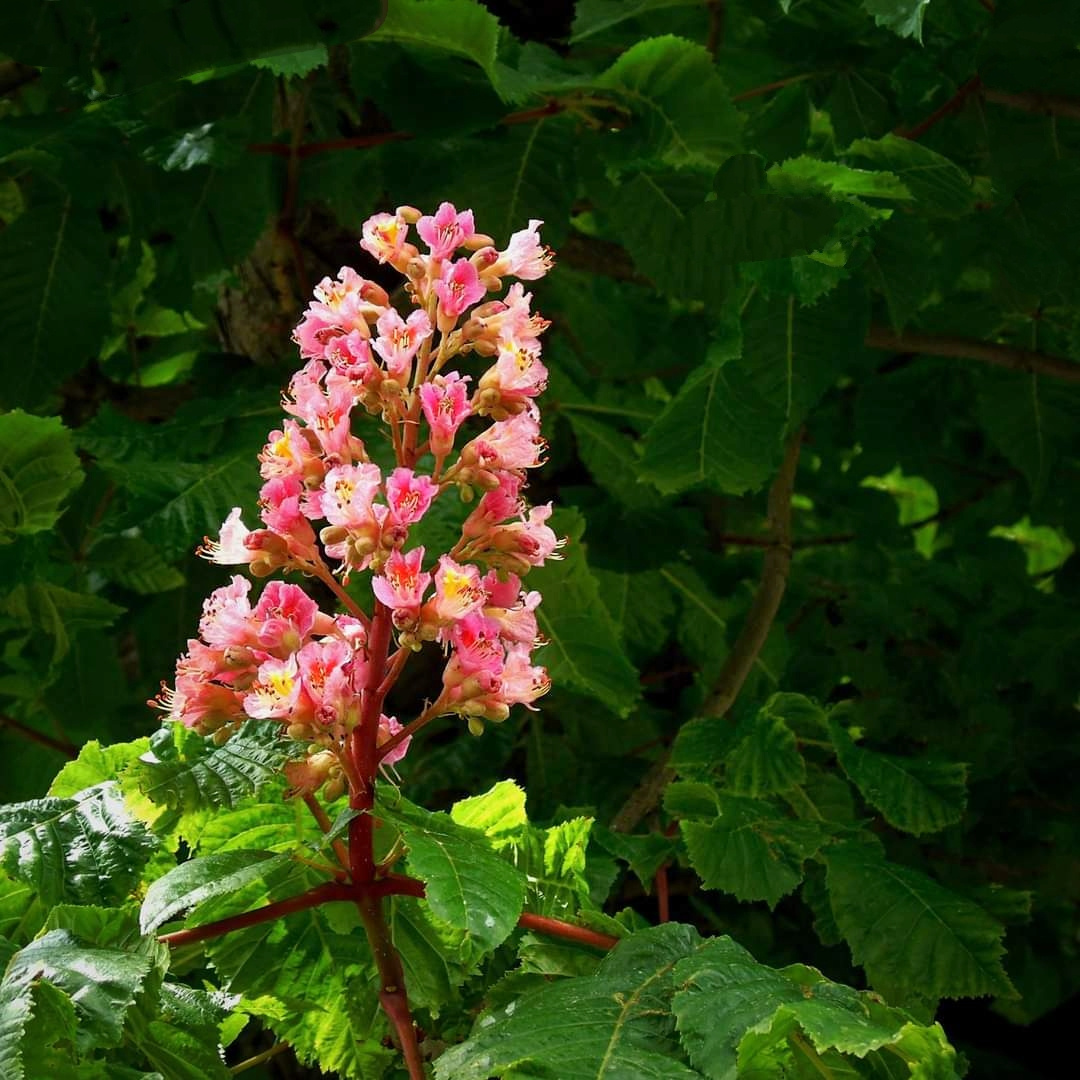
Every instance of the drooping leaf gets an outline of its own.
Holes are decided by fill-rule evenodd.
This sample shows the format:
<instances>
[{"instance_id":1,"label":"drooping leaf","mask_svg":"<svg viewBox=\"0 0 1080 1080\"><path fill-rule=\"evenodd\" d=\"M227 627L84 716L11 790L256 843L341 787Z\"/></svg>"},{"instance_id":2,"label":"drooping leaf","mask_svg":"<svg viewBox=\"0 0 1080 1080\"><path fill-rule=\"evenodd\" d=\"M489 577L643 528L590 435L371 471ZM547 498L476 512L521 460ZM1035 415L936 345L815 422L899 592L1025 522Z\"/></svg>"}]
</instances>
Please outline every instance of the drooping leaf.
<instances>
[{"instance_id":1,"label":"drooping leaf","mask_svg":"<svg viewBox=\"0 0 1080 1080\"><path fill-rule=\"evenodd\" d=\"M920 210L929 215L953 217L966 213L972 209L975 199L974 190L969 175L951 160L933 151L916 141L890 134L876 140L862 138L852 142L846 151L846 155L868 160L881 169L891 172L907 187Z\"/></svg>"},{"instance_id":2,"label":"drooping leaf","mask_svg":"<svg viewBox=\"0 0 1080 1080\"><path fill-rule=\"evenodd\" d=\"M1036 526L1033 522L1026 516L1011 526L995 526L988 535L1017 543L1024 550L1028 575L1040 575L1054 572L1062 566L1075 550L1075 545L1063 531L1049 526Z\"/></svg>"},{"instance_id":3,"label":"drooping leaf","mask_svg":"<svg viewBox=\"0 0 1080 1080\"><path fill-rule=\"evenodd\" d=\"M45 903L53 904L62 900L106 904L123 899L132 888L157 842L141 823L130 816L116 782L105 781L67 798L52 797L0 806L0 866L11 876L32 885Z\"/></svg>"},{"instance_id":4,"label":"drooping leaf","mask_svg":"<svg viewBox=\"0 0 1080 1080\"><path fill-rule=\"evenodd\" d=\"M229 850L188 860L154 881L144 897L140 913L140 926L144 934L150 934L181 912L211 898L236 891L252 881L265 876L271 869L282 864L288 857L264 851Z\"/></svg>"},{"instance_id":5,"label":"drooping leaf","mask_svg":"<svg viewBox=\"0 0 1080 1080\"><path fill-rule=\"evenodd\" d=\"M807 1057L821 1062L831 1075L865 1075L850 1058L865 1060L873 1069L868 1075L893 1075L888 1054L878 1055L880 1049L892 1050L916 1075L946 1080L955 1077L955 1055L939 1025L920 1026L899 1009L889 1008L873 995L831 982L812 968L796 965L778 970L761 965L729 937L710 939L675 967L677 990L672 1002L681 1040L695 1066L710 1080L731 1080L738 1075L768 1078L799 1075ZM816 1057L831 1051L844 1055L840 1060ZM803 1039L808 1040L814 1049L807 1055Z\"/></svg>"},{"instance_id":6,"label":"drooping leaf","mask_svg":"<svg viewBox=\"0 0 1080 1080\"><path fill-rule=\"evenodd\" d=\"M765 900L772 908L803 879L803 862L817 851L825 838L823 830L816 823L793 820L764 802L720 794L715 797L719 813L711 821L683 820L680 824L692 866L700 876L705 887L719 889L744 901Z\"/></svg>"},{"instance_id":7,"label":"drooping leaf","mask_svg":"<svg viewBox=\"0 0 1080 1080\"><path fill-rule=\"evenodd\" d=\"M866 800L883 814L890 824L917 835L937 831L960 820L967 803L966 766L958 763L907 758L871 751L857 746L843 726L834 721L830 723L830 733L841 766Z\"/></svg>"},{"instance_id":8,"label":"drooping leaf","mask_svg":"<svg viewBox=\"0 0 1080 1080\"><path fill-rule=\"evenodd\" d=\"M105 287L107 258L104 235L96 215L68 201L34 206L0 233L0 278L5 284L0 303L0 335L19 362L8 365L0 397L0 406L41 406L61 382L93 358L110 322ZM47 428L7 419L6 424L20 423L25 436L42 438ZM46 501L45 506L56 505L71 488L64 485L55 502ZM63 456L55 463L67 474L71 467ZM54 443L42 446L51 456L59 449Z\"/></svg>"},{"instance_id":9,"label":"drooping leaf","mask_svg":"<svg viewBox=\"0 0 1080 1080\"><path fill-rule=\"evenodd\" d=\"M448 1050L436 1060L436 1080L482 1080L513 1071L558 1077L562 1080L593 1080L602 1075L648 1077L652 1080L690 1080L699 1075L684 1063L676 1040L670 1006L675 964L699 946L700 939L691 927L670 923L626 938L605 958L593 975L560 980L532 991L496 1012L480 1019L470 1039Z\"/></svg>"},{"instance_id":10,"label":"drooping leaf","mask_svg":"<svg viewBox=\"0 0 1080 1080\"><path fill-rule=\"evenodd\" d=\"M551 520L552 528L569 537L562 561L550 561L530 576L530 585L542 593L544 600L537 611L540 630L549 643L537 656L547 666L552 679L598 700L620 715L627 715L640 694L637 674L619 642L615 628L600 596L596 581L590 572L581 538L584 527L581 517L561 510Z\"/></svg>"},{"instance_id":11,"label":"drooping leaf","mask_svg":"<svg viewBox=\"0 0 1080 1080\"><path fill-rule=\"evenodd\" d=\"M61 507L72 491L82 483L84 476L73 446L71 434L58 419L30 416L18 409L0 416L0 545L11 543L16 536L52 529L62 512Z\"/></svg>"},{"instance_id":12,"label":"drooping leaf","mask_svg":"<svg viewBox=\"0 0 1080 1080\"><path fill-rule=\"evenodd\" d=\"M942 886L920 872L885 860L872 846L848 842L825 851L829 897L837 925L850 947L853 959L864 967L872 983L889 997L899 1001L913 992L926 998L992 995L1012 996L1015 992L1001 964L1003 926L977 905ZM877 912L875 919L867 923L866 912Z\"/></svg>"}]
</instances>

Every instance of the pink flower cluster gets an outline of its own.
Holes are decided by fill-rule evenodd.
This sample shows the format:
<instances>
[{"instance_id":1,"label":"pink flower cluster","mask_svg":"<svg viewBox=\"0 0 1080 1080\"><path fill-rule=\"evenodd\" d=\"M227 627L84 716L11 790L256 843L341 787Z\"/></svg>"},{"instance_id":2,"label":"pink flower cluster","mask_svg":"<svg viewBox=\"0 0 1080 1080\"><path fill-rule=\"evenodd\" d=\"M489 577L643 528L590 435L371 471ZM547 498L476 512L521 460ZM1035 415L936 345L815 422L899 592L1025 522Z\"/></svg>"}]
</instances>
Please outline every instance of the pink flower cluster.
<instances>
[{"instance_id":1,"label":"pink flower cluster","mask_svg":"<svg viewBox=\"0 0 1080 1080\"><path fill-rule=\"evenodd\" d=\"M528 470L542 463L544 448L535 399L547 382L539 338L549 324L531 311L531 294L515 283L502 296L504 275L536 280L550 269L552 255L539 241L537 220L513 236L503 251L474 228L473 214L444 202L434 216L406 207L370 218L363 227L362 248L404 275L411 312L396 311L385 289L348 268L322 281L293 336L306 363L293 377L282 402L286 417L260 452L262 528L248 529L236 508L201 553L218 564L245 566L257 578L291 570L322 581L345 606L345 613L327 614L299 585L270 581L253 604L249 579L237 576L207 599L198 637L178 661L175 684L157 699L172 719L224 739L247 717L279 719L291 736L312 742L311 755L289 774L296 790L340 789L345 740L361 721L361 695L378 684L381 699L411 652L436 642L447 656L440 693L422 717L456 713L478 734L485 721L503 721L514 703L528 706L549 688L546 671L530 662L539 639L535 612L541 596L522 587L522 576L557 555L561 543L547 523L552 506L528 507L522 495ZM473 505L451 550L436 552L409 543L410 532L452 488ZM377 464L352 429L357 408L380 417L388 429L394 464ZM374 619L391 619L398 650L385 662L368 654ZM381 763L394 764L410 743L395 718L380 716L378 745L394 740ZM360 606L345 589L353 575L370 571L372 604ZM474 356L485 363L478 377L454 369Z\"/></svg>"}]
</instances>

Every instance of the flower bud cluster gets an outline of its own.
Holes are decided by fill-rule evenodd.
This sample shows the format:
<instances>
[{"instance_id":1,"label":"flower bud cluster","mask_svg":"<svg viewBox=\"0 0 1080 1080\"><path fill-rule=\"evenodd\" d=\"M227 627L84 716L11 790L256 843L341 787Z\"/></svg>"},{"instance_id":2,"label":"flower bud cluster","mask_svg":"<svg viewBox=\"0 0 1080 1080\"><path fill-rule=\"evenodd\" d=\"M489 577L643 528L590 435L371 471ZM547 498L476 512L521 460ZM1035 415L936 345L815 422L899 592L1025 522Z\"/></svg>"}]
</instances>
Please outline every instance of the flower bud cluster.
<instances>
[{"instance_id":1,"label":"flower bud cluster","mask_svg":"<svg viewBox=\"0 0 1080 1080\"><path fill-rule=\"evenodd\" d=\"M283 396L284 420L260 452L262 528L248 529L236 508L200 553L218 564L244 566L257 578L291 570L323 580L346 603L347 613L324 613L300 586L271 580L253 604L250 579L237 575L207 598L199 631L178 663L173 689L164 689L157 702L173 719L223 740L247 717L278 719L290 736L310 742L309 757L288 767L293 793L344 790L344 742L361 721L361 695L430 641L447 655L440 693L425 715L458 714L479 734L485 721L503 721L514 704L530 705L549 688L547 673L530 659L540 641L535 612L541 596L522 587L523 575L557 555L561 543L547 523L552 506L528 507L522 495L528 470L542 464L544 449L535 399L547 382L539 338L549 323L531 311L531 296L516 282L499 299L505 276L533 280L548 272L552 255L540 242L535 220L498 251L490 238L475 231L472 212L444 202L433 216L409 207L371 217L363 227L362 248L401 273L411 311L398 312L385 289L347 267L321 282L293 336L305 361ZM436 500L456 494L473 505L451 550L432 552L408 540ZM374 677L368 649L371 621L343 589L353 575L369 571L375 611L391 619L399 651ZM357 408L379 416L389 429L396 466L382 469L352 429ZM377 742L383 745L403 730L395 718L382 715ZM405 754L410 740L398 738L381 763L391 765ZM456 368L478 358L484 370L469 375Z\"/></svg>"}]
</instances>

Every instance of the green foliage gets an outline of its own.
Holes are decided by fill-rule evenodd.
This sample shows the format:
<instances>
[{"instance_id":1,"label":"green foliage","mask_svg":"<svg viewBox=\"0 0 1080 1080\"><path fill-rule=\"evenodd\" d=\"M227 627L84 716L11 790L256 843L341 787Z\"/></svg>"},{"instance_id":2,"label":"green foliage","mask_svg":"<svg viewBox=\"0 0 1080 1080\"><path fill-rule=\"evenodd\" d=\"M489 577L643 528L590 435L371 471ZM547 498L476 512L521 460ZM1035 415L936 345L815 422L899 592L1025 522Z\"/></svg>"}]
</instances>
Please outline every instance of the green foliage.
<instances>
[{"instance_id":1,"label":"green foliage","mask_svg":"<svg viewBox=\"0 0 1080 1080\"><path fill-rule=\"evenodd\" d=\"M972 997L963 1051L989 1080L1036 1072L1034 1048L1009 1061L990 1033L1061 1010L1077 991L1076 660L1080 331L1076 11L1066 2L579 0L570 7L429 0L146 4L34 1L0 13L0 315L6 350L0 393L0 791L0 1072L17 1080L221 1080L275 1037L311 1068L357 1080L403 1077L356 905L336 902L168 951L154 935L249 913L335 879L336 853L300 798L285 799L284 766L302 751L272 722L249 721L225 743L156 720L146 705L195 630L203 598L226 577L191 554L236 505L257 526L258 454L296 359L288 339L315 282L347 262L383 286L391 279L355 245L368 214L401 205L470 207L497 247L535 218L558 256L551 278L526 284L546 318L548 463L532 477L533 502L554 501L563 557L531 574L552 694L474 739L444 719L421 731L376 803L378 858L423 882L425 894L384 900L430 1072L439 1077L954 1077L965 1067L932 1019L939 998ZM758 640L727 716L702 715L742 658L765 563L784 566L780 608ZM789 536L777 538L766 501L787 437L802 430ZM386 706L404 721L433 693L426 647ZM624 939L610 952L517 925L523 912ZM444 498L410 539L435 551L466 511ZM342 843L354 818L342 799L327 808ZM361 416L356 433L381 461L381 435ZM474 354L460 364L475 386L488 363ZM294 576L327 609L321 583Z\"/></svg>"}]
</instances>

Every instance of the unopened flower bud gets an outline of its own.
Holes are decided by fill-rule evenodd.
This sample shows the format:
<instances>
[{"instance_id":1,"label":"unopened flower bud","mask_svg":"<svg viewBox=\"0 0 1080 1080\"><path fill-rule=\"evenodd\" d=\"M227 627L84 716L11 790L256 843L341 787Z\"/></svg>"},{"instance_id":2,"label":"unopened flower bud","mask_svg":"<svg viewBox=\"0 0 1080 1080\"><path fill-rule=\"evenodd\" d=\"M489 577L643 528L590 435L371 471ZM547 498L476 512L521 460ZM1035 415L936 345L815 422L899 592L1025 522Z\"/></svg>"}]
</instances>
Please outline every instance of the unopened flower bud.
<instances>
[{"instance_id":1,"label":"unopened flower bud","mask_svg":"<svg viewBox=\"0 0 1080 1080\"><path fill-rule=\"evenodd\" d=\"M423 215L422 211L410 205L403 205L396 208L395 214L403 219L410 225L415 225Z\"/></svg>"}]
</instances>

